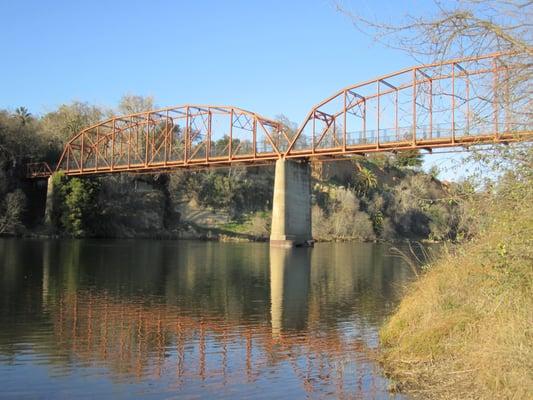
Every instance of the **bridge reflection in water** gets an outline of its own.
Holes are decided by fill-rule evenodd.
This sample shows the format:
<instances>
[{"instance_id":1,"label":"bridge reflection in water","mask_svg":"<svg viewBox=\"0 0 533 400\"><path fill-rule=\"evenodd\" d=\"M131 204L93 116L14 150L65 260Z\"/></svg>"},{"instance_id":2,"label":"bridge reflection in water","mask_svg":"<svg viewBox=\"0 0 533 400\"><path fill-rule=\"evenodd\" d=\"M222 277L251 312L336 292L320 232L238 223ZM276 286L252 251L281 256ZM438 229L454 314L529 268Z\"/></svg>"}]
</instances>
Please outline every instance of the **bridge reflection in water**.
<instances>
[{"instance_id":1,"label":"bridge reflection in water","mask_svg":"<svg viewBox=\"0 0 533 400\"><path fill-rule=\"evenodd\" d=\"M384 246L344 244L318 246L314 250L270 248L266 245L121 241L107 242L0 241L0 257L4 264L0 287L4 294L1 298L0 366L17 355L26 344L31 343L31 363L47 365L50 375L58 379L78 373L104 375L116 384L140 385L150 382L165 394L204 395L293 397L300 395L370 398L386 395L386 384L371 359L376 343L376 328L395 303L394 286L409 279L408 270L386 256ZM0 382L5 387L15 372L9 369ZM77 392L64 381L65 390L73 396Z\"/></svg>"}]
</instances>

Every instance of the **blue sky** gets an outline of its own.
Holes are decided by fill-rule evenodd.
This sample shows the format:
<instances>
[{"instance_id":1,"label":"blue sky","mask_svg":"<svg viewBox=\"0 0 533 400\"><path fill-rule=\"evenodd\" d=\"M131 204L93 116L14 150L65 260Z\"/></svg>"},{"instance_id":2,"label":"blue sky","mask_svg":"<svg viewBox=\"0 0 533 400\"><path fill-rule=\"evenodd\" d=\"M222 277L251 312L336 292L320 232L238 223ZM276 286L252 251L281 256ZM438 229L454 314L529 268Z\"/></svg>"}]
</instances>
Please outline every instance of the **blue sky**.
<instances>
[{"instance_id":1,"label":"blue sky","mask_svg":"<svg viewBox=\"0 0 533 400\"><path fill-rule=\"evenodd\" d=\"M334 2L328 0L260 1L15 1L0 0L0 52L3 56L0 65L0 108L12 109L23 104L34 114L42 114L72 100L84 101L103 106L113 107L125 93L153 96L160 107L190 103L202 103L235 105L272 117L282 113L297 123L301 122L312 105L345 86L415 64L414 60L404 53L383 46L356 30L348 18L336 11ZM372 3L346 0L343 5L384 19L402 16L413 9L430 11L432 3L427 1L385 1ZM443 156L431 156L430 164L439 163Z\"/></svg>"}]
</instances>

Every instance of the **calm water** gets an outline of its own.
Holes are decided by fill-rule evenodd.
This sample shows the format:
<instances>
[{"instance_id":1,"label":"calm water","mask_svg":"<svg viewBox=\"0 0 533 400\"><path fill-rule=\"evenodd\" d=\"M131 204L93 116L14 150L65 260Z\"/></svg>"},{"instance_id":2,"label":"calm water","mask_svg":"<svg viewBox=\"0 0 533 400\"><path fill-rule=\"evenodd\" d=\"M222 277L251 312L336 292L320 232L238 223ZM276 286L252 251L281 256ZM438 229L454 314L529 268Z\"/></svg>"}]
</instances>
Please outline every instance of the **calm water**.
<instances>
[{"instance_id":1,"label":"calm water","mask_svg":"<svg viewBox=\"0 0 533 400\"><path fill-rule=\"evenodd\" d=\"M389 398L387 384L371 356L377 344L377 330L398 301L398 288L410 279L410 270L397 259L388 255L388 245L362 244L319 244L313 249L270 249L268 244L231 244L184 241L65 241L0 239L0 397L5 398L201 398Z\"/></svg>"}]
</instances>

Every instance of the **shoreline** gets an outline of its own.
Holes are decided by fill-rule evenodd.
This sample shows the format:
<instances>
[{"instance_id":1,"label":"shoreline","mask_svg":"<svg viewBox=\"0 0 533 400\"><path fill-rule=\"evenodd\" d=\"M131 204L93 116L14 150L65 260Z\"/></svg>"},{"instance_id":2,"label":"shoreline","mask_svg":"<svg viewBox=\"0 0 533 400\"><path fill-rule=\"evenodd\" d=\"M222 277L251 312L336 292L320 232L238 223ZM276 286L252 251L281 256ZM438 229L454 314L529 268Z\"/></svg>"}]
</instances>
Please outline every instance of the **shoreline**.
<instances>
[{"instance_id":1,"label":"shoreline","mask_svg":"<svg viewBox=\"0 0 533 400\"><path fill-rule=\"evenodd\" d=\"M83 236L77 237L63 234L39 232L38 229L16 235L8 234L0 235L0 238L43 239L86 239L107 240L132 239L155 240L186 240L209 241L229 243L234 242L245 243L268 242L270 238L262 236L257 236L243 232L233 232L216 228L200 228L208 232L202 234L192 233L188 231L178 232L161 232L157 234L140 234L132 236ZM338 237L336 238L314 238L314 243L385 243L396 244L417 242L423 244L435 244L450 243L450 241L440 241L425 239L412 239L408 238L396 239L376 239L368 240L357 238Z\"/></svg>"}]
</instances>

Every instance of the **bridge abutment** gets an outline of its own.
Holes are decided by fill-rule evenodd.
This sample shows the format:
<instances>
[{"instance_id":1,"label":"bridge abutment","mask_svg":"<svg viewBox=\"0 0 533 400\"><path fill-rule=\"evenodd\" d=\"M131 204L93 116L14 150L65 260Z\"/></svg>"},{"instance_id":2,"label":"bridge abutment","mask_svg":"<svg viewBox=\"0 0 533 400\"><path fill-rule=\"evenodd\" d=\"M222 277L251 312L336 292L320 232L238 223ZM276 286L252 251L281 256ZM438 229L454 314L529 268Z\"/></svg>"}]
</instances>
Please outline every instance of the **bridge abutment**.
<instances>
[{"instance_id":1,"label":"bridge abutment","mask_svg":"<svg viewBox=\"0 0 533 400\"><path fill-rule=\"evenodd\" d=\"M305 161L295 161L283 159L276 160L271 232L270 241L271 246L292 247L309 245L312 244L311 221L311 172L309 163Z\"/></svg>"}]
</instances>

